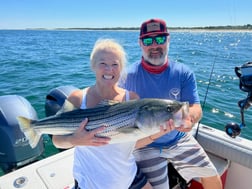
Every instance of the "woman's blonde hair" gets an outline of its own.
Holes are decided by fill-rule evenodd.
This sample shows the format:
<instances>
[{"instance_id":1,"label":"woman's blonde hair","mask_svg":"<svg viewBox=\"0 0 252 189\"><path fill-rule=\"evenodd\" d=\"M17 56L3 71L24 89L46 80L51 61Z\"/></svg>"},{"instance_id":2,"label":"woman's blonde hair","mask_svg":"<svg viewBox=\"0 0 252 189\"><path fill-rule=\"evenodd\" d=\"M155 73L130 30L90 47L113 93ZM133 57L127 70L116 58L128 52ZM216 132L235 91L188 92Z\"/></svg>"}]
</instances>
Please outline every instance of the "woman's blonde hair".
<instances>
[{"instance_id":1,"label":"woman's blonde hair","mask_svg":"<svg viewBox=\"0 0 252 189\"><path fill-rule=\"evenodd\" d=\"M104 51L110 52L114 52L118 55L119 59L119 62L121 70L120 71L124 70L125 67L127 62L127 55L123 47L116 40L112 39L98 39L95 44L91 53L90 57L90 61L92 70L94 70L94 68L97 62L96 63L98 56L99 52Z\"/></svg>"}]
</instances>

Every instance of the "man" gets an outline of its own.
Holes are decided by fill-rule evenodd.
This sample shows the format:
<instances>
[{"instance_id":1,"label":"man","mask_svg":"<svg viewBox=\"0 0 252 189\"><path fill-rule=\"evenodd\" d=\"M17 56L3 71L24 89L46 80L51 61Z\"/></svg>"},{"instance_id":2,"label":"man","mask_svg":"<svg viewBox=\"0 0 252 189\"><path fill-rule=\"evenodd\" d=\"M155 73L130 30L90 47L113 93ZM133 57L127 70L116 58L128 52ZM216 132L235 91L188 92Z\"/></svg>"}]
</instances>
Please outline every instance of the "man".
<instances>
[{"instance_id":1,"label":"man","mask_svg":"<svg viewBox=\"0 0 252 189\"><path fill-rule=\"evenodd\" d=\"M203 149L194 138L188 133L192 128L195 123L199 121L202 115L202 111L198 94L196 80L194 73L184 64L173 62L168 59L168 54L170 38L165 21L158 19L151 19L142 23L140 33L139 42L142 52L141 60L131 65L128 71L125 81L120 84L128 90L134 91L142 98L162 98L183 101L188 101L190 105L189 112L191 124L182 125L176 129L171 119L168 123L171 131L167 134L159 138L152 138L153 142L145 147L135 150L134 154L138 165L145 174L152 185L156 189L165 189L169 188L167 172L167 160L169 160L180 174L187 182L196 177L200 177L203 185L205 189L222 189L222 184L220 178L214 166Z\"/></svg>"}]
</instances>

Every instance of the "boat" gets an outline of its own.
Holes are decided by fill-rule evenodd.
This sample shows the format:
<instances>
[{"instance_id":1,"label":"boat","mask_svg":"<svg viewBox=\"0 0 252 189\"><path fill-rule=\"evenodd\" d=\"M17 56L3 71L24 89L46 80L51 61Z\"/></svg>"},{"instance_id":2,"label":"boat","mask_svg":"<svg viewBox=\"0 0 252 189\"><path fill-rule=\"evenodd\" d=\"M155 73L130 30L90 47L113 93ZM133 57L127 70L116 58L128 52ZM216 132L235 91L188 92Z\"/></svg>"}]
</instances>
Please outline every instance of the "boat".
<instances>
[{"instance_id":1,"label":"boat","mask_svg":"<svg viewBox=\"0 0 252 189\"><path fill-rule=\"evenodd\" d=\"M225 131L219 130L203 124L199 123L194 127L191 133L205 150L216 167L221 177L224 189L248 189L252 187L252 141L239 136L240 133L245 125L244 115L244 110L248 108L251 104L252 78L252 61L236 69L236 73L240 80L240 89L248 93L247 98L240 101L239 104L241 115L241 125L232 123L226 125ZM17 159L15 166L21 166L21 167L0 177L0 189L14 189L18 188L25 189L72 189L74 186L74 180L72 172L74 148L66 150L36 162L31 161L40 155L43 149L42 141L33 151L26 146L28 143L23 134L19 139L14 141L13 146L15 152L20 152L20 148L24 150L28 150L31 157L26 157L24 153L18 156L25 157L24 160ZM62 106L65 99L75 87L71 86L62 86L52 90L47 96L47 101L45 107L48 115L54 114ZM33 109L26 100L19 96L14 95L2 97L8 113L14 116L16 115L15 111L9 109L13 103L16 105L20 103L22 107L26 107L26 112L21 108L20 112L36 119L36 114ZM183 180L179 176L177 172L168 177L171 180L177 180L177 183L173 183L170 188L176 189L180 188L199 189L203 188L198 178L194 178L188 183L183 183ZM8 166L7 161L2 158L9 155L4 152L0 151L0 160L2 165L4 161L6 168L13 166L13 162ZM2 112L3 106L0 102L0 109ZM7 141L9 137L0 137ZM3 121L0 116L0 126ZM11 124L11 121L5 121L5 123ZM1 126L0 129L0 135L4 135L1 132ZM12 146L7 144L8 149ZM1 116L6 115L1 112Z\"/></svg>"},{"instance_id":2,"label":"boat","mask_svg":"<svg viewBox=\"0 0 252 189\"><path fill-rule=\"evenodd\" d=\"M252 185L252 141L245 139L241 137L231 138L223 131L218 130L202 124L199 124L199 131L197 135L197 139L199 142L207 152L209 156L215 165L221 177L225 189L249 189ZM15 171L0 177L0 189L13 189L17 188L28 189L33 189L36 185L36 189L72 189L74 185L74 180L72 175L73 157L73 153L74 149L69 149L34 163L28 165ZM189 189L201 189L202 187L197 178L190 183Z\"/></svg>"}]
</instances>

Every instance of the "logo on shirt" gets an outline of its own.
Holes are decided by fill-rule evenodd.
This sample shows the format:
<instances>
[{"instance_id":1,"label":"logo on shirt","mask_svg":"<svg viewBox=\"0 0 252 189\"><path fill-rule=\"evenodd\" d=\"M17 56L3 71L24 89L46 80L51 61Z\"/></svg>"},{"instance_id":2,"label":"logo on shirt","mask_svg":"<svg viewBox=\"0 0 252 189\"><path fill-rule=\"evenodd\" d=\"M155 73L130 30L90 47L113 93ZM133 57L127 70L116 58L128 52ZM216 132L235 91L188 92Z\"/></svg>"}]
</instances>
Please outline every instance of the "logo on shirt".
<instances>
[{"instance_id":1,"label":"logo on shirt","mask_svg":"<svg viewBox=\"0 0 252 189\"><path fill-rule=\"evenodd\" d=\"M169 92L169 96L171 99L178 100L180 99L180 89L178 88L172 88Z\"/></svg>"}]
</instances>

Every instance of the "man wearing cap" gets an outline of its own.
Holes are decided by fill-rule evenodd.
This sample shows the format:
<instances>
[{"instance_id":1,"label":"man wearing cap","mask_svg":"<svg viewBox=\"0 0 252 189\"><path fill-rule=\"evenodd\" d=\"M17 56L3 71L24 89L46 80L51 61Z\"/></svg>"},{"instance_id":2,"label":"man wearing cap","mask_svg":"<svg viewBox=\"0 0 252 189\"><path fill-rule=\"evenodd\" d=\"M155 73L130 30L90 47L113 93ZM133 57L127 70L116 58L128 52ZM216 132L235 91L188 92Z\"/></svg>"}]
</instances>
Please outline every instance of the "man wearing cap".
<instances>
[{"instance_id":1,"label":"man wearing cap","mask_svg":"<svg viewBox=\"0 0 252 189\"><path fill-rule=\"evenodd\" d=\"M188 182L194 177L201 178L201 182L205 189L222 189L222 184L216 169L203 149L189 132L192 128L194 124L200 120L202 115L202 111L198 94L196 80L194 73L184 64L173 62L168 59L168 53L170 38L165 21L160 19L151 19L142 23L140 33L139 42L142 52L141 60L133 64L129 67L126 79L120 85L127 89L136 92L142 98L161 98L182 101L188 101L190 105L189 112L189 118L186 123L175 129L172 119L167 122L167 129L170 132L159 138L148 137L151 143L145 147L135 150L134 154L138 165L145 174L152 185L156 189L165 189L169 188L169 183L167 173L167 160L172 163L181 176Z\"/></svg>"}]
</instances>

